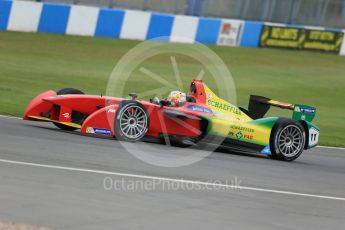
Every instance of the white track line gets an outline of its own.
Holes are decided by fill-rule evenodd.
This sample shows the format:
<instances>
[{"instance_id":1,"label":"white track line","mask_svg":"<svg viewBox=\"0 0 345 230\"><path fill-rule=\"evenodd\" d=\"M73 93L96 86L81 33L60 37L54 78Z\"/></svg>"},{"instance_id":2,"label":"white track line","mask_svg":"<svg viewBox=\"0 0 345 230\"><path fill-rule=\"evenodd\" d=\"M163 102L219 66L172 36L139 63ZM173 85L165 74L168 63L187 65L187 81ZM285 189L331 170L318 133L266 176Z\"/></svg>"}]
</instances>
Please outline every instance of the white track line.
<instances>
[{"instance_id":1,"label":"white track line","mask_svg":"<svg viewBox=\"0 0 345 230\"><path fill-rule=\"evenodd\" d=\"M326 146L317 146L317 148L333 149L344 150L345 150L345 148L344 147L340 147Z\"/></svg>"},{"instance_id":2,"label":"white track line","mask_svg":"<svg viewBox=\"0 0 345 230\"><path fill-rule=\"evenodd\" d=\"M340 197L320 195L314 194L302 193L287 191L261 188L233 185L224 184L198 181L179 179L151 176L146 175L132 174L117 172L87 169L81 168L69 167L53 165L33 163L20 161L15 161L3 159L0 159L0 162L4 163L21 165L44 168L55 169L69 171L88 173L92 173L106 175L110 175L133 178L155 180L166 181L171 182L187 184L196 184L206 186L221 187L229 189L236 189L252 191L260 192L273 193L277 194L286 195L305 197L324 199L332 200L345 201L345 197Z\"/></svg>"},{"instance_id":3,"label":"white track line","mask_svg":"<svg viewBox=\"0 0 345 230\"><path fill-rule=\"evenodd\" d=\"M334 149L345 150L345 149L344 147L340 147L326 146L318 146L315 148L323 148ZM0 115L0 117L8 118L17 119L21 120L23 118L19 117L11 116L4 115Z\"/></svg>"},{"instance_id":4,"label":"white track line","mask_svg":"<svg viewBox=\"0 0 345 230\"><path fill-rule=\"evenodd\" d=\"M12 116L4 115L0 115L0 117L7 118L17 119L21 119L23 118Z\"/></svg>"}]
</instances>

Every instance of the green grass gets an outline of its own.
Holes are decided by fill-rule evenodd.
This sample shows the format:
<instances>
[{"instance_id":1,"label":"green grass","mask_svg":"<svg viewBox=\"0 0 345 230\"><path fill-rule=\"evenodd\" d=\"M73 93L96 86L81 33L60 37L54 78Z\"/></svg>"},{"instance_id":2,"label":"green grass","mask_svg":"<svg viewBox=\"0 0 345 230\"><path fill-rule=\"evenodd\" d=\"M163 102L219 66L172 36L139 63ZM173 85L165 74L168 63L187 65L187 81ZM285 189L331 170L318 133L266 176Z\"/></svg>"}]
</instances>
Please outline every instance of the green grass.
<instances>
[{"instance_id":1,"label":"green grass","mask_svg":"<svg viewBox=\"0 0 345 230\"><path fill-rule=\"evenodd\" d=\"M37 94L48 89L58 89L68 87L74 87L91 94L105 93L108 78L117 62L128 50L137 45L138 41L108 39L44 34L5 32L0 32L0 113L18 116L22 114L28 102ZM238 105L247 105L249 94L255 94L293 103L302 103L317 107L317 115L314 121L321 129L320 145L345 146L345 137L344 133L345 125L344 107L345 93L345 58L337 55L270 49L235 48L210 46L223 60L231 71L236 84ZM151 58L142 64L151 71L166 77L169 81L174 79L169 55L161 55L157 57ZM175 55L184 84L186 90L190 80L198 74L201 67L200 63L180 55ZM150 80L136 69L126 84L126 92L133 91L141 92L159 86L157 82ZM216 83L210 79L206 70L205 79L212 88ZM281 114L282 112L276 109L272 111ZM176 47L186 45L176 44Z\"/></svg>"}]
</instances>

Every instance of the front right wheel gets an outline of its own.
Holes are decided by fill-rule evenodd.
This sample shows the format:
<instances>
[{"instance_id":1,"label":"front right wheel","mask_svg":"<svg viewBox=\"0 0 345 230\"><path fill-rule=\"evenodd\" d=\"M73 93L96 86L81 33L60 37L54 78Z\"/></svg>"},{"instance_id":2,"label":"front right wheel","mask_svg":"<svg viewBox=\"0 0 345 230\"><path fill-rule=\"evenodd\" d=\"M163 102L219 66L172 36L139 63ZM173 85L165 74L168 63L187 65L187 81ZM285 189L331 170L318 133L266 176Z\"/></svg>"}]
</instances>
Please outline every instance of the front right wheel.
<instances>
[{"instance_id":1,"label":"front right wheel","mask_svg":"<svg viewBox=\"0 0 345 230\"><path fill-rule=\"evenodd\" d=\"M272 158L280 160L288 161L292 161L298 158L303 152L306 140L306 135L303 126L299 123L293 120L289 119L282 119L277 121L277 123L271 135L271 146Z\"/></svg>"}]
</instances>

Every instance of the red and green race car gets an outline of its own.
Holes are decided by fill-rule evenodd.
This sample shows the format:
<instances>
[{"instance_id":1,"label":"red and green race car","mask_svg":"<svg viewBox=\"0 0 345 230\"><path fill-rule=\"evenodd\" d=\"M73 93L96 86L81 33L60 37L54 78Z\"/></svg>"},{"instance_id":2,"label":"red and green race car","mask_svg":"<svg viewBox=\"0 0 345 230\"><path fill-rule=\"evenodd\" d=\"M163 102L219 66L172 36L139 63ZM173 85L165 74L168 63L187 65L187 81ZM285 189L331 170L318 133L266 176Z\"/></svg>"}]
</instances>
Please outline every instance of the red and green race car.
<instances>
[{"instance_id":1,"label":"red and green race car","mask_svg":"<svg viewBox=\"0 0 345 230\"><path fill-rule=\"evenodd\" d=\"M70 88L63 89L57 92L51 90L43 93L34 98L27 107L23 116L23 120L49 121L53 123L58 127L65 130L80 130L81 133L99 135L107 135L112 136L121 141L135 142L147 137L152 137L161 139L166 137L186 143L197 145L204 141L216 140L217 144L269 156L274 159L292 161L298 158L304 150L317 146L320 129L311 122L315 116L316 108L305 105L285 103L258 96L250 96L248 109L237 107L219 97L204 83L200 80L193 80L190 86L190 90L187 96L187 102L178 106L171 106L167 100L152 101L137 100L135 93L130 94L131 99L92 95L86 95L81 91ZM264 117L271 106L292 110L292 118L276 117Z\"/></svg>"}]
</instances>

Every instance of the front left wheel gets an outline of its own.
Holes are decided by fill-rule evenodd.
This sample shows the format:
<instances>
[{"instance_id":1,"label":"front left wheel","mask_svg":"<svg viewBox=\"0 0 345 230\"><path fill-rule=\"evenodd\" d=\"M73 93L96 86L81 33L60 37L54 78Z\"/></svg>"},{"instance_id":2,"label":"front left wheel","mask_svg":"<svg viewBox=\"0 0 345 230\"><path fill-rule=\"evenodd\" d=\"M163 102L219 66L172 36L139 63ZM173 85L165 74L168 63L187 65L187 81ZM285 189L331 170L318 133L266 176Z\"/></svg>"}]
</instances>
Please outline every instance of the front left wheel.
<instances>
[{"instance_id":1,"label":"front left wheel","mask_svg":"<svg viewBox=\"0 0 345 230\"><path fill-rule=\"evenodd\" d=\"M136 101L122 101L119 106L115 117L115 121L114 127L115 135L118 140L131 142L140 141L146 134L148 130L149 126L150 118L149 120L149 115L145 107L140 103Z\"/></svg>"}]
</instances>

